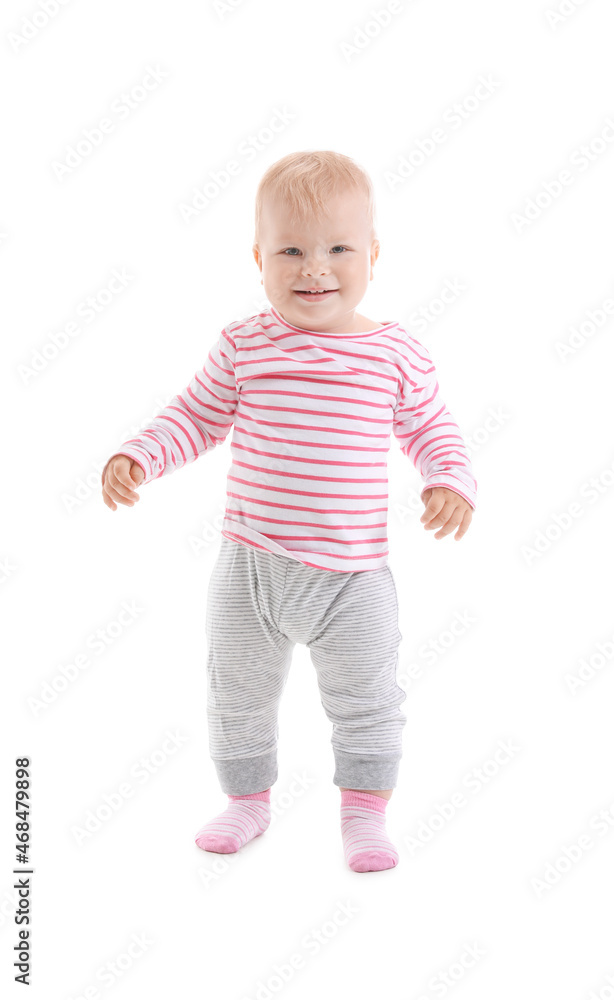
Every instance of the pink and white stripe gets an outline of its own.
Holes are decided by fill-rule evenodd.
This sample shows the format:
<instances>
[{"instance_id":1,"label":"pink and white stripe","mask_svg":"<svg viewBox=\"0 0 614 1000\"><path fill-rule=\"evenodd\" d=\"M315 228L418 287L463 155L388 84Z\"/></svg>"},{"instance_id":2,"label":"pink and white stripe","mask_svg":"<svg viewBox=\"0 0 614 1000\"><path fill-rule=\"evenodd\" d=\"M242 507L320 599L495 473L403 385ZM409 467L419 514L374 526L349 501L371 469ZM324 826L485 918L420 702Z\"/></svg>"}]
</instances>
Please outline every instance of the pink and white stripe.
<instances>
[{"instance_id":1,"label":"pink and white stripe","mask_svg":"<svg viewBox=\"0 0 614 1000\"><path fill-rule=\"evenodd\" d=\"M335 571L372 570L387 565L389 551L387 532L388 498L387 456L392 433L423 479L423 488L446 486L464 497L474 509L477 485L460 430L441 398L436 372L429 351L396 322L388 322L376 330L349 335L312 332L291 326L271 307L248 318L227 324L188 386L136 436L123 443L116 451L134 458L145 472L144 483L168 474L222 443L233 428L222 535L248 546L288 556L310 566Z\"/></svg>"}]
</instances>

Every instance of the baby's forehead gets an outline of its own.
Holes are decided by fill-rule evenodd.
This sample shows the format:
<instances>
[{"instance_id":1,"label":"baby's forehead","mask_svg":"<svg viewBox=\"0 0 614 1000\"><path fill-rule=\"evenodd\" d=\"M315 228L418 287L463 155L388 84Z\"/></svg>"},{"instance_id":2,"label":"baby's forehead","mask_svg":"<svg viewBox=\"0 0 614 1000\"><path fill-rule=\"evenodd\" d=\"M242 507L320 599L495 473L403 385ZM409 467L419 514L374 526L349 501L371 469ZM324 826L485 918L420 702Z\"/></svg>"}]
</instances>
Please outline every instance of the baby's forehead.
<instances>
[{"instance_id":1,"label":"baby's forehead","mask_svg":"<svg viewBox=\"0 0 614 1000\"><path fill-rule=\"evenodd\" d=\"M274 232L275 238L284 242L295 240L305 240L309 238L313 238L324 243L351 238L355 239L363 235L364 225L343 222L339 225L327 226L319 226L315 223L290 227L284 226L280 229L272 226L270 230ZM266 231L267 227L263 227Z\"/></svg>"},{"instance_id":2,"label":"baby's forehead","mask_svg":"<svg viewBox=\"0 0 614 1000\"><path fill-rule=\"evenodd\" d=\"M278 240L284 241L303 240L310 238L327 243L351 239L355 240L363 237L369 226L369 221L366 213L359 211L355 213L322 218L316 214L308 215L302 219L292 220L288 218L267 221L263 221L262 230L274 236Z\"/></svg>"}]
</instances>

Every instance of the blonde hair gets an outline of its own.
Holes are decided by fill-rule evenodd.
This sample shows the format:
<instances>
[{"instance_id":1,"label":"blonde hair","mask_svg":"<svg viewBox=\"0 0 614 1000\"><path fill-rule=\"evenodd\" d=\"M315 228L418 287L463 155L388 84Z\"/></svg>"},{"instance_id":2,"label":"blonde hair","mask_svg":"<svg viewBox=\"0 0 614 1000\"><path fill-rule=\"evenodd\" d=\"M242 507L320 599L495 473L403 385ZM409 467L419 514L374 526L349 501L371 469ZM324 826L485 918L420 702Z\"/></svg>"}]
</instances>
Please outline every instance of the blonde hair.
<instances>
[{"instance_id":1,"label":"blonde hair","mask_svg":"<svg viewBox=\"0 0 614 1000\"><path fill-rule=\"evenodd\" d=\"M255 225L254 248L258 245L263 205L267 198L273 197L282 201L287 207L290 224L297 224L310 215L327 215L327 203L330 197L352 187L363 193L371 226L371 239L375 238L375 210L373 185L367 173L349 156L329 150L309 150L288 154L271 165L262 176L257 189L255 201Z\"/></svg>"}]
</instances>

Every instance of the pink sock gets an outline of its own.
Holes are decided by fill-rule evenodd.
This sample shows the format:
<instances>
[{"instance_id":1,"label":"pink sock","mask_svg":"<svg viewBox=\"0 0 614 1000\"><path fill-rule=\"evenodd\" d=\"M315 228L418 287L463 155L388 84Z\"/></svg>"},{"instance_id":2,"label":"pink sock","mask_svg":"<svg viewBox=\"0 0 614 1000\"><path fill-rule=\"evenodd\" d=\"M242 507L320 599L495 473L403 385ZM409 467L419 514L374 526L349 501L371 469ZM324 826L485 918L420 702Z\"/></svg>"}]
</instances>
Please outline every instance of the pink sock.
<instances>
[{"instance_id":1,"label":"pink sock","mask_svg":"<svg viewBox=\"0 0 614 1000\"><path fill-rule=\"evenodd\" d=\"M228 794L229 804L227 808L202 827L195 837L196 845L204 850L219 853L234 853L252 839L264 832L270 825L270 788L262 792L238 796Z\"/></svg>"},{"instance_id":2,"label":"pink sock","mask_svg":"<svg viewBox=\"0 0 614 1000\"><path fill-rule=\"evenodd\" d=\"M385 832L385 812L388 799L359 790L346 790L341 792L341 826L342 838L346 860L350 868L356 872L377 871L394 867L398 864L399 854Z\"/></svg>"}]
</instances>

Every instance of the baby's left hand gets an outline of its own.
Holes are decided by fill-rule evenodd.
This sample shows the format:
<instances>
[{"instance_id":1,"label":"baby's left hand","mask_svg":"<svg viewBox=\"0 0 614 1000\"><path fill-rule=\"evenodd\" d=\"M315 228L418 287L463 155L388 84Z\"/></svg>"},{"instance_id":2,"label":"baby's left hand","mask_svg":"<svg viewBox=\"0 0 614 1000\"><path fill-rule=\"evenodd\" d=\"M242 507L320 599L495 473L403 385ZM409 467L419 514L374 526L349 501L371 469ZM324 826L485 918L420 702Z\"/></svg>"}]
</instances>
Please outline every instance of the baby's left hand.
<instances>
[{"instance_id":1,"label":"baby's left hand","mask_svg":"<svg viewBox=\"0 0 614 1000\"><path fill-rule=\"evenodd\" d=\"M472 519L473 508L464 498L452 490L444 487L427 488L422 495L422 499L425 504L425 510L421 516L420 520L427 530L441 529L433 536L437 539L444 537L459 527L454 540L460 540L468 529Z\"/></svg>"}]
</instances>

